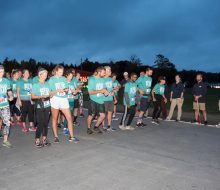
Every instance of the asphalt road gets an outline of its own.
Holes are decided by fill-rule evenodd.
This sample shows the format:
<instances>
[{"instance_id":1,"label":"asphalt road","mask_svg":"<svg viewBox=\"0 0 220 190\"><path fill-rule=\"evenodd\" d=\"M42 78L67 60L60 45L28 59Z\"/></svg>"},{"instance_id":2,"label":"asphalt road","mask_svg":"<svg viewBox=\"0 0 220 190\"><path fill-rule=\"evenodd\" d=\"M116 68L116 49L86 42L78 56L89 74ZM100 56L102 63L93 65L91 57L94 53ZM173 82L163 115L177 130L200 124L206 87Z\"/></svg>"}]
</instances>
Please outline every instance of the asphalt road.
<instances>
[{"instance_id":1,"label":"asphalt road","mask_svg":"<svg viewBox=\"0 0 220 190\"><path fill-rule=\"evenodd\" d=\"M15 189L28 190L48 189L52 190L62 189L67 190L71 189L90 190L184 190L192 189L205 190L220 190L220 129L187 124L183 123L169 122L162 121L160 126L151 125L149 118L145 121L148 125L147 127L135 129L134 131L125 131L107 132L102 135L87 135L85 119L79 119L81 125L75 129L76 135L80 139L80 143L76 144L68 142L66 137L60 132L61 144L54 144L50 147L38 149L33 146L34 142L34 133L30 132L27 134L22 133L20 128L16 127L11 130L11 141L14 147L10 149L0 146L0 190L11 190ZM114 126L118 126L118 121L113 121ZM49 130L50 138L52 140L51 130Z\"/></svg>"}]
</instances>

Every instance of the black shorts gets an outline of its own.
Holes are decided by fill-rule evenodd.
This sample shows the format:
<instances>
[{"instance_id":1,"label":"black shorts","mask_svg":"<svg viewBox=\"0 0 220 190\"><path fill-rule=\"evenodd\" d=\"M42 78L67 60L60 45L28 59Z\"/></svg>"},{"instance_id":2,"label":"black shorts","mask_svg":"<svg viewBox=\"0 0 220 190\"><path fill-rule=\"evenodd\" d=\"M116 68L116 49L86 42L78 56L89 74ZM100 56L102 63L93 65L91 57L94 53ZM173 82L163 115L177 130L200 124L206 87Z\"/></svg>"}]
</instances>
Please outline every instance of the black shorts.
<instances>
[{"instance_id":1,"label":"black shorts","mask_svg":"<svg viewBox=\"0 0 220 190\"><path fill-rule=\"evenodd\" d=\"M105 108L105 112L113 112L114 110L114 102L112 101L105 101L104 104Z\"/></svg>"},{"instance_id":2,"label":"black shorts","mask_svg":"<svg viewBox=\"0 0 220 190\"><path fill-rule=\"evenodd\" d=\"M148 98L146 97L141 97L140 102L140 111L146 112L149 107L149 103L150 103Z\"/></svg>"},{"instance_id":3,"label":"black shorts","mask_svg":"<svg viewBox=\"0 0 220 190\"><path fill-rule=\"evenodd\" d=\"M88 115L90 115L94 117L94 116L99 114L100 113L105 113L105 109L104 104L100 104L91 100L90 99L88 110Z\"/></svg>"},{"instance_id":4,"label":"black shorts","mask_svg":"<svg viewBox=\"0 0 220 190\"><path fill-rule=\"evenodd\" d=\"M74 99L74 109L77 108L79 108L79 99Z\"/></svg>"}]
</instances>

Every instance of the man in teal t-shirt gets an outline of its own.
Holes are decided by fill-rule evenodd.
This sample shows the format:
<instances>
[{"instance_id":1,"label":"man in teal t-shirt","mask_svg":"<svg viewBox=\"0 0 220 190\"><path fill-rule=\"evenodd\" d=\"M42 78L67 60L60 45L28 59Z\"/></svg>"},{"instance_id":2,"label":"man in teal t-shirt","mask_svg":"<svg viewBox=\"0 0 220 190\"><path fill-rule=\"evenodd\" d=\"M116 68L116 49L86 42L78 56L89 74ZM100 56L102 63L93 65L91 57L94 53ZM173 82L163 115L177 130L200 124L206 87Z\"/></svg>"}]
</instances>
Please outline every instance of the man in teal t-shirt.
<instances>
[{"instance_id":1,"label":"man in teal t-shirt","mask_svg":"<svg viewBox=\"0 0 220 190\"><path fill-rule=\"evenodd\" d=\"M130 126L135 115L136 109L136 102L137 90L137 85L135 82L137 78L137 76L135 73L131 73L130 80L130 81L125 84L124 95L124 110L125 110L121 121L119 127L122 130L133 130L135 129L131 126ZM125 126L126 120L128 118L127 124Z\"/></svg>"},{"instance_id":2,"label":"man in teal t-shirt","mask_svg":"<svg viewBox=\"0 0 220 190\"><path fill-rule=\"evenodd\" d=\"M104 130L113 131L117 130L111 126L113 112L114 110L114 105L115 95L113 89L113 82L111 77L111 68L108 66L105 67L106 73L104 79L104 86L107 90L109 94L107 95L109 96L103 96L104 98L105 111L107 114L107 120L108 124L107 129L104 125L104 121L103 123L103 126Z\"/></svg>"},{"instance_id":3,"label":"man in teal t-shirt","mask_svg":"<svg viewBox=\"0 0 220 190\"><path fill-rule=\"evenodd\" d=\"M151 90L152 83L152 79L151 77L153 73L153 72L152 68L148 67L146 70L146 74L139 77L137 85L138 85L138 90L140 98L139 107L140 105L140 111L136 126L137 127L143 127L147 125L143 123L143 117L148 108L150 103L149 99Z\"/></svg>"},{"instance_id":4,"label":"man in teal t-shirt","mask_svg":"<svg viewBox=\"0 0 220 190\"><path fill-rule=\"evenodd\" d=\"M109 94L109 93L105 88L105 81L103 77L105 76L105 69L104 67L100 67L96 69L97 73L96 76L92 77L89 78L88 85L88 89L90 100L89 104L90 103L88 112L87 125L87 133L92 135L93 131L91 128L92 119L96 116L100 115L99 116L95 125L94 130L94 131L98 133L102 133L102 132L99 128L100 125L103 121L105 117L104 98L104 96L108 96Z\"/></svg>"}]
</instances>

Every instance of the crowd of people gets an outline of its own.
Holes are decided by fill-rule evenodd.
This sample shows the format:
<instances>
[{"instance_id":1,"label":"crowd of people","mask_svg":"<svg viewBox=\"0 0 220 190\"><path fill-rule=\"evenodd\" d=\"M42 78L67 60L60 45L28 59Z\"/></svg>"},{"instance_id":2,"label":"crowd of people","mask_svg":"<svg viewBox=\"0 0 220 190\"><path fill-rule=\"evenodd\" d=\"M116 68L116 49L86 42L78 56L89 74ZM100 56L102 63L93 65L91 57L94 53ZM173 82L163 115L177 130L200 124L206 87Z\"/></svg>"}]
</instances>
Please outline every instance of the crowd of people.
<instances>
[{"instance_id":1,"label":"crowd of people","mask_svg":"<svg viewBox=\"0 0 220 190\"><path fill-rule=\"evenodd\" d=\"M3 146L8 147L12 146L9 140L10 128L16 124L21 127L24 133L31 131L35 132L35 146L39 148L51 145L47 137L50 120L51 120L54 139L53 143L59 143L58 128L62 128L64 135L69 136L67 141L76 143L80 141L75 135L74 130L74 126L80 125L77 121L78 116L85 117L83 111L83 84L80 80L80 73L76 73L74 69L65 69L58 64L50 74L45 68L39 68L37 76L30 78L30 72L26 69L22 70L12 70L11 74L5 73L4 68L1 64L0 67L0 137L3 137ZM167 93L166 77L162 76L159 77L157 82L153 87L152 82L153 69L149 67L143 72L141 72L139 78L136 73L124 73L124 78L120 84L117 80L117 75L111 72L111 66L98 67L88 79L88 88L89 100L87 122L87 131L88 135L95 133L101 134L104 131L116 131L112 124L112 120L117 119L116 113L118 103L120 99L118 95L119 90L123 87L123 99L124 111L119 125L119 129L124 130L133 130L137 127L145 127L146 125L143 120L147 113L151 103L153 103L152 123L159 126L159 118L162 112L162 117L167 121L172 120L174 109L178 107L176 122L181 121L182 111L182 107L184 100L184 86L181 80L181 76L177 74L175 77L175 81L171 86L169 97ZM194 98L193 107L195 114L195 122L200 122L200 111L202 111L204 124L207 125L206 101L207 87L203 80L202 74L197 74L196 79L197 83L193 86L192 93ZM166 102L171 101L169 113L166 112ZM136 126L132 126L132 122L136 114L137 118Z\"/></svg>"}]
</instances>

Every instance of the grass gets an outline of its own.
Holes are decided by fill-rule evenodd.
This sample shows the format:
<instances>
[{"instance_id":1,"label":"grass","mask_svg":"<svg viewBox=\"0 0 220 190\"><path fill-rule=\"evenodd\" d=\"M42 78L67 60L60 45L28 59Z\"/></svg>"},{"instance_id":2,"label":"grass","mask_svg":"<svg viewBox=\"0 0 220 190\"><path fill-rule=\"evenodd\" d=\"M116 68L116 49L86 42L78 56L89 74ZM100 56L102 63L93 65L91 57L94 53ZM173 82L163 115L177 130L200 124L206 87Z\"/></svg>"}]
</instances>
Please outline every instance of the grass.
<instances>
[{"instance_id":1,"label":"grass","mask_svg":"<svg viewBox=\"0 0 220 190\"><path fill-rule=\"evenodd\" d=\"M207 99L207 112L210 114L219 114L218 101L218 99L219 89L208 88ZM192 89L185 89L184 101L183 108L183 112L191 112L193 111L192 107L193 103L193 99L192 92L191 94ZM123 89L121 89L118 94L119 100L119 104L122 105L123 103ZM84 91L84 101L88 101L89 99L89 98L88 94L87 89L82 90ZM170 103L169 104L168 102L167 107L169 110Z\"/></svg>"}]
</instances>

